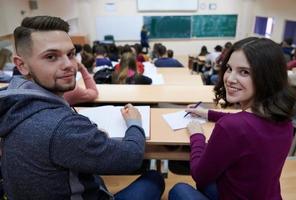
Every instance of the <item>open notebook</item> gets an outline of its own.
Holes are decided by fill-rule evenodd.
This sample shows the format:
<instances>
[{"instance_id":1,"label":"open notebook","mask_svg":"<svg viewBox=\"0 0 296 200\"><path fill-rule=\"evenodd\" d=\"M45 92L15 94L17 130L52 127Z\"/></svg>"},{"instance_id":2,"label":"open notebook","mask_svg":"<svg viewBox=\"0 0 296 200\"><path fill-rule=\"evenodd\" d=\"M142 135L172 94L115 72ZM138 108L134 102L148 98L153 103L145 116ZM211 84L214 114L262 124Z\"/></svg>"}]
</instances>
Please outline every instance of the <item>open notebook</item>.
<instances>
[{"instance_id":1,"label":"open notebook","mask_svg":"<svg viewBox=\"0 0 296 200\"><path fill-rule=\"evenodd\" d=\"M123 106L115 106L109 105L107 106L103 106L83 109L79 110L79 114L83 115L87 117L98 126L99 129L105 131L110 137L117 138L122 138L124 137L127 126L123 117L120 110ZM135 106L139 111L141 113L142 119L142 126L145 132L146 138L150 138L150 106Z\"/></svg>"}]
</instances>

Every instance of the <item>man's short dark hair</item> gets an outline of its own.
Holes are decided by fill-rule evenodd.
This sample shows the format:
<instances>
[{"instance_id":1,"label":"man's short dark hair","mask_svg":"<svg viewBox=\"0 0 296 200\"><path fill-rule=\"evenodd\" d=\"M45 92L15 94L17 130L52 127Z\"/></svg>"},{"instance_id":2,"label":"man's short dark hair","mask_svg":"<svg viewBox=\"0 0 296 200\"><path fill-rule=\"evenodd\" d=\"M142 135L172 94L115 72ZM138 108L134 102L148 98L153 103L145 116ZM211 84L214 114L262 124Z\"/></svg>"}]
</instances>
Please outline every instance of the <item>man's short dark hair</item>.
<instances>
[{"instance_id":1,"label":"man's short dark hair","mask_svg":"<svg viewBox=\"0 0 296 200\"><path fill-rule=\"evenodd\" d=\"M105 55L106 54L106 50L104 46L98 45L95 47L95 54L100 55Z\"/></svg>"},{"instance_id":2,"label":"man's short dark hair","mask_svg":"<svg viewBox=\"0 0 296 200\"><path fill-rule=\"evenodd\" d=\"M216 45L214 49L216 50L214 51L221 52L223 48L221 47L223 46L217 45L217 47Z\"/></svg>"},{"instance_id":3,"label":"man's short dark hair","mask_svg":"<svg viewBox=\"0 0 296 200\"><path fill-rule=\"evenodd\" d=\"M165 46L163 45L161 45L158 50L159 52L159 56L164 56L167 52L167 50Z\"/></svg>"},{"instance_id":4,"label":"man's short dark hair","mask_svg":"<svg viewBox=\"0 0 296 200\"><path fill-rule=\"evenodd\" d=\"M173 50L169 49L168 51L167 49L167 54L169 58L173 58L174 53Z\"/></svg>"},{"instance_id":5,"label":"man's short dark hair","mask_svg":"<svg viewBox=\"0 0 296 200\"><path fill-rule=\"evenodd\" d=\"M65 21L60 18L51 16L37 16L33 17L28 17L24 18L21 24L21 26L17 27L14 31L14 36L16 53L18 54L22 54L26 53L31 52L32 44L31 39L31 35L33 32L42 31L53 31L57 30L59 31L63 31L67 33L69 32L69 24Z\"/></svg>"}]
</instances>

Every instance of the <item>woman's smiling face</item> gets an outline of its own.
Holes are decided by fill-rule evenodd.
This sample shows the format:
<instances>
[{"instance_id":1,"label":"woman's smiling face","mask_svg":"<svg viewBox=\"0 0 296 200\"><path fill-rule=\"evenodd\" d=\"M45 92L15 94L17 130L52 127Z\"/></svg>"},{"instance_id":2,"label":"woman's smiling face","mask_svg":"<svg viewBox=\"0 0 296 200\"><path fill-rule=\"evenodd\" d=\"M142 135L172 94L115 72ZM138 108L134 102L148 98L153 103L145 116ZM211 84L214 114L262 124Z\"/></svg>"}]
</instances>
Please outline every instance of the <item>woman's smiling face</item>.
<instances>
[{"instance_id":1,"label":"woman's smiling face","mask_svg":"<svg viewBox=\"0 0 296 200\"><path fill-rule=\"evenodd\" d=\"M240 103L242 109L244 110L250 107L252 104L253 99L255 94L253 82L251 74L251 69L248 61L243 51L239 50L232 53L229 60L227 64L227 69L225 73L223 78L226 91L226 100L230 103Z\"/></svg>"}]
</instances>

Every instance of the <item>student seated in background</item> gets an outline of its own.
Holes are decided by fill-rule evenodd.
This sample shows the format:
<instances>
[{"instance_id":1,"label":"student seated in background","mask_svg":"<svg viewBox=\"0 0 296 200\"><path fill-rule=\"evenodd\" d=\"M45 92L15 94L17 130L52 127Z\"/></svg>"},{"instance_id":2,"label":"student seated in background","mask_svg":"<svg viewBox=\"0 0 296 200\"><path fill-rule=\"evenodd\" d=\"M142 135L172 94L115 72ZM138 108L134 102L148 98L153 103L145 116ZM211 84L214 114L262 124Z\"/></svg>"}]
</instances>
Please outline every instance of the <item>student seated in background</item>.
<instances>
[{"instance_id":1,"label":"student seated in background","mask_svg":"<svg viewBox=\"0 0 296 200\"><path fill-rule=\"evenodd\" d=\"M131 47L132 49L134 54L136 54L136 57L137 61L142 63L149 60L145 60L147 59L147 57L145 58L143 52L142 54L142 49L143 49L141 45L142 44L136 43Z\"/></svg>"},{"instance_id":2,"label":"student seated in background","mask_svg":"<svg viewBox=\"0 0 296 200\"><path fill-rule=\"evenodd\" d=\"M113 67L111 61L106 57L107 55L105 47L100 45L96 45L98 46L95 46L94 51L95 49L95 67L97 67L104 66Z\"/></svg>"},{"instance_id":3,"label":"student seated in background","mask_svg":"<svg viewBox=\"0 0 296 200\"><path fill-rule=\"evenodd\" d=\"M280 45L281 45L282 49L283 52L286 60L286 62L288 62L292 59L293 53L292 54L293 50L292 43L293 43L293 39L291 38L285 38Z\"/></svg>"},{"instance_id":4,"label":"student seated in background","mask_svg":"<svg viewBox=\"0 0 296 200\"><path fill-rule=\"evenodd\" d=\"M81 53L81 62L87 69L90 74L91 72L92 74L93 70L95 63L95 58L93 54L91 46L88 44L84 44Z\"/></svg>"},{"instance_id":5,"label":"student seated in background","mask_svg":"<svg viewBox=\"0 0 296 200\"><path fill-rule=\"evenodd\" d=\"M220 67L224 59L227 54L227 51L231 48L232 44L231 42L226 42L223 49L221 54L220 55L216 60L216 65L214 66L212 75L210 77L210 84L212 85L216 85L218 82L219 76L218 72L219 74Z\"/></svg>"},{"instance_id":6,"label":"student seated in background","mask_svg":"<svg viewBox=\"0 0 296 200\"><path fill-rule=\"evenodd\" d=\"M148 85L152 83L152 79L146 76L142 75L137 72L137 66L136 55L130 52L127 52L122 55L119 65L120 65L120 70L118 71L114 71L114 73L112 75L112 83L115 84L137 84Z\"/></svg>"},{"instance_id":7,"label":"student seated in background","mask_svg":"<svg viewBox=\"0 0 296 200\"><path fill-rule=\"evenodd\" d=\"M8 49L1 49L0 52L0 82L5 83L11 82L10 81L12 77L12 76L7 74L4 72L5 68L6 67L8 62L10 61L10 56L11 58L12 54ZM13 68L11 68L10 70L11 72Z\"/></svg>"},{"instance_id":8,"label":"student seated in background","mask_svg":"<svg viewBox=\"0 0 296 200\"><path fill-rule=\"evenodd\" d=\"M82 48L83 47L79 44L74 44L75 50L75 55L76 59L80 64L82 60L81 54Z\"/></svg>"},{"instance_id":9,"label":"student seated in background","mask_svg":"<svg viewBox=\"0 0 296 200\"><path fill-rule=\"evenodd\" d=\"M173 50L169 49L168 48L167 53L168 58L173 58L174 54Z\"/></svg>"},{"instance_id":10,"label":"student seated in background","mask_svg":"<svg viewBox=\"0 0 296 200\"><path fill-rule=\"evenodd\" d=\"M150 58L151 56L152 63L156 63L154 62L160 57L159 54L159 49L161 45L162 47L162 44L160 43L156 43L153 45L153 49L151 53L151 54Z\"/></svg>"},{"instance_id":11,"label":"student seated in background","mask_svg":"<svg viewBox=\"0 0 296 200\"><path fill-rule=\"evenodd\" d=\"M154 63L156 67L183 67L183 65L177 60L173 58L169 58L167 54L167 50L165 46L161 45L158 50L159 56L160 56Z\"/></svg>"},{"instance_id":12,"label":"student seated in background","mask_svg":"<svg viewBox=\"0 0 296 200\"><path fill-rule=\"evenodd\" d=\"M105 186L103 180L97 175L104 174L120 174L132 171L140 167L144 156L145 142L145 135L141 125L141 116L137 109L130 104L126 105L121 111L128 128L122 140L111 139L87 118L76 113L66 102L63 98L64 93L75 88L75 77L77 69L77 62L75 58L75 49L68 34L69 24L60 18L47 16L25 17L21 25L14 30L14 35L16 54L13 61L24 77L18 76L13 78L7 90L0 91L0 121L2 144L2 169L4 180L4 186L8 199L31 199L35 200L85 199L112 199L159 200L164 189L164 180L158 172L149 171L141 176L130 185L114 195L109 192Z\"/></svg>"},{"instance_id":13,"label":"student seated in background","mask_svg":"<svg viewBox=\"0 0 296 200\"><path fill-rule=\"evenodd\" d=\"M118 62L119 58L119 55L118 48L115 44L111 43L113 44L108 45L108 49L107 53L108 57L111 61Z\"/></svg>"},{"instance_id":14,"label":"student seated in background","mask_svg":"<svg viewBox=\"0 0 296 200\"><path fill-rule=\"evenodd\" d=\"M81 73L85 88L82 88L78 86L78 83L73 90L65 92L64 94L64 98L71 106L79 103L90 102L91 102L97 98L99 93L98 92L96 85L96 84L93 78L88 72L84 65L80 63L78 63L78 71Z\"/></svg>"},{"instance_id":15,"label":"student seated in background","mask_svg":"<svg viewBox=\"0 0 296 200\"><path fill-rule=\"evenodd\" d=\"M205 59L205 64L202 70L203 72L203 79L206 85L211 85L210 78L214 71L216 67L217 61L217 60L221 54L222 50L222 46L218 45L214 47L214 52L208 53Z\"/></svg>"},{"instance_id":16,"label":"student seated in background","mask_svg":"<svg viewBox=\"0 0 296 200\"><path fill-rule=\"evenodd\" d=\"M8 49L4 48L0 50L0 65L1 69L3 69L5 71L13 71L13 69L15 66L12 62L12 52Z\"/></svg>"},{"instance_id":17,"label":"student seated in background","mask_svg":"<svg viewBox=\"0 0 296 200\"><path fill-rule=\"evenodd\" d=\"M279 178L293 139L293 129L291 118L295 112L296 97L294 92L289 85L285 68L286 64L280 46L269 39L251 37L236 42L227 53L221 67L221 78L215 89L216 103L221 100L225 102L224 106L238 103L241 107L242 111L230 114L206 109L199 107L193 109L193 105L189 105L187 110L191 115L205 118L216 123L215 127L209 139L207 145L202 126L196 121L190 122L187 128L190 135L190 145L191 149L190 160L191 174L197 185L197 189L185 183L180 183L174 186L169 194L169 200L214 199L226 200L233 199L267 200L274 199L281 199L280 183Z\"/></svg>"},{"instance_id":18,"label":"student seated in background","mask_svg":"<svg viewBox=\"0 0 296 200\"><path fill-rule=\"evenodd\" d=\"M133 53L132 49L129 45L125 45L121 50L121 58L122 58L124 53ZM139 74L143 74L144 72L144 65L140 62L136 61L137 69L137 73ZM121 67L120 64L119 62L119 64L115 65L115 72L119 72Z\"/></svg>"},{"instance_id":19,"label":"student seated in background","mask_svg":"<svg viewBox=\"0 0 296 200\"><path fill-rule=\"evenodd\" d=\"M202 69L205 63L205 62L198 59L197 62L196 61L193 65L193 70L198 72L202 72ZM206 46L202 46L199 53L198 52L198 57L206 57L209 53Z\"/></svg>"},{"instance_id":20,"label":"student seated in background","mask_svg":"<svg viewBox=\"0 0 296 200\"><path fill-rule=\"evenodd\" d=\"M287 63L287 70L293 70L291 69L296 68L296 49L294 49L294 54L292 58L292 60Z\"/></svg>"}]
</instances>

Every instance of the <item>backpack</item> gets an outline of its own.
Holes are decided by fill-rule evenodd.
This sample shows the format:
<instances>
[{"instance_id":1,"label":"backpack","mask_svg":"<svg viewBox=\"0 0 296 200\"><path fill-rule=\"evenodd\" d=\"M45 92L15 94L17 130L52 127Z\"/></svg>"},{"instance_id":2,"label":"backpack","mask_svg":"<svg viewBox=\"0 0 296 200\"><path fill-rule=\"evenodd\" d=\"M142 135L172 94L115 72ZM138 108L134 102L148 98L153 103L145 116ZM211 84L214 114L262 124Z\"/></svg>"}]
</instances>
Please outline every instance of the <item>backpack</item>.
<instances>
[{"instance_id":1,"label":"backpack","mask_svg":"<svg viewBox=\"0 0 296 200\"><path fill-rule=\"evenodd\" d=\"M114 70L115 69L105 68L103 69L102 69L96 72L93 77L97 85L98 84L111 84L112 80L112 74Z\"/></svg>"}]
</instances>

